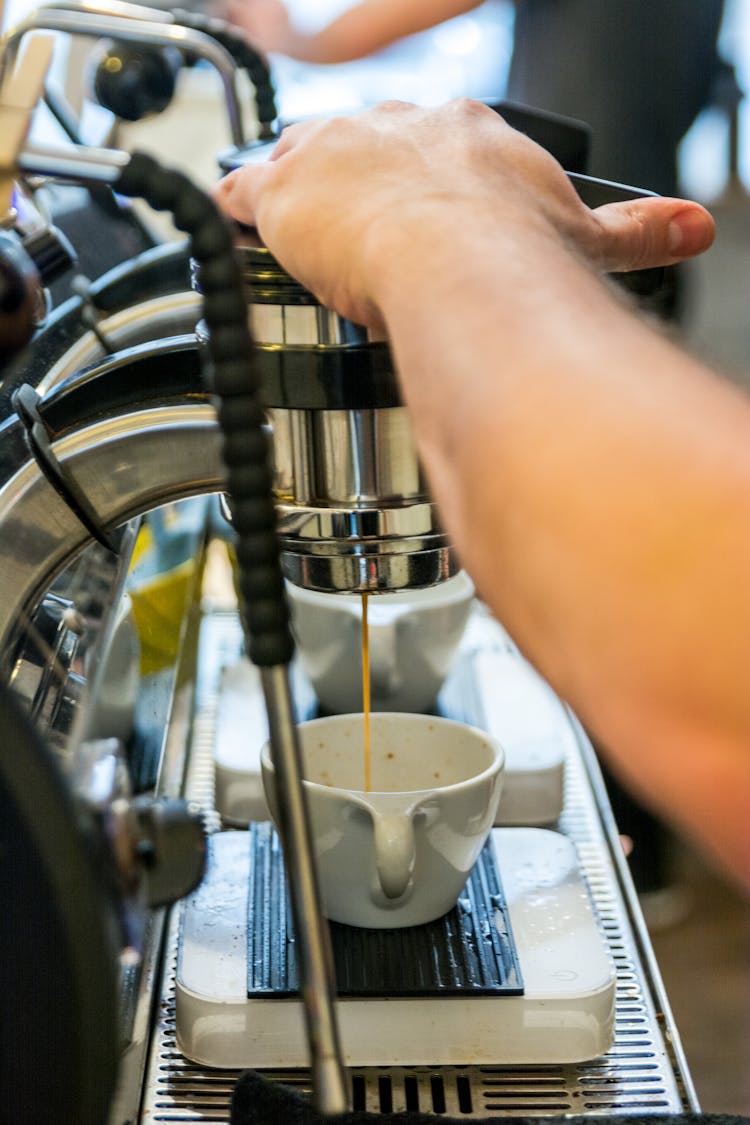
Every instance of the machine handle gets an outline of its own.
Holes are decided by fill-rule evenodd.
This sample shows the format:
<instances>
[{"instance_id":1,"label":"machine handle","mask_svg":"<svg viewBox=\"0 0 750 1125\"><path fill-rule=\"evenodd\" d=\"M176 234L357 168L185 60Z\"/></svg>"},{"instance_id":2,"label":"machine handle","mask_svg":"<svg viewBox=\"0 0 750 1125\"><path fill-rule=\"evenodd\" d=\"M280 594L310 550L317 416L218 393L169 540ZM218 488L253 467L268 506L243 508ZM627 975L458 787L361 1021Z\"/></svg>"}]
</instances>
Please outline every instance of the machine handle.
<instances>
[{"instance_id":1,"label":"machine handle","mask_svg":"<svg viewBox=\"0 0 750 1125\"><path fill-rule=\"evenodd\" d=\"M595 208L606 204L627 201L640 198L656 197L658 193L645 189L573 172L566 172L567 176L583 203L590 208Z\"/></svg>"},{"instance_id":2,"label":"machine handle","mask_svg":"<svg viewBox=\"0 0 750 1125\"><path fill-rule=\"evenodd\" d=\"M592 209L611 203L624 202L641 198L656 197L658 193L645 189L576 173L567 172L566 174L584 204ZM663 302L667 307L670 303L669 296L674 288L674 267L656 267L652 268L613 273L612 278L638 298L656 298L656 303Z\"/></svg>"}]
</instances>

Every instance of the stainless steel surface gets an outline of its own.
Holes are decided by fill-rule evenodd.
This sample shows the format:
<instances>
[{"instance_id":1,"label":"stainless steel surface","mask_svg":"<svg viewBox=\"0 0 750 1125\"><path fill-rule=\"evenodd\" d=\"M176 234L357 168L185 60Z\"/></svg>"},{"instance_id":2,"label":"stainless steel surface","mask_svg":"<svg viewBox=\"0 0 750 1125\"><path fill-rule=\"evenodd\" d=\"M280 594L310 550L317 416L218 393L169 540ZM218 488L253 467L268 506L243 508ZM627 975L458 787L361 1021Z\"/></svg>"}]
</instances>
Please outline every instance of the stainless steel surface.
<instances>
[{"instance_id":1,"label":"stainless steel surface","mask_svg":"<svg viewBox=\"0 0 750 1125\"><path fill-rule=\"evenodd\" d=\"M205 790L199 783L195 766L188 759L187 751L190 739L198 737L193 721L195 682L195 653L201 560L198 556L187 611L181 630L184 642L172 667L158 673L156 690L148 694L149 719L163 723L163 735L159 768L153 795L157 798L183 796L186 789L201 794L200 805L206 809ZM121 1125L138 1120L144 1076L154 1017L153 1004L158 992L164 957L163 941L167 916L164 908L144 914L145 927L140 935L140 961L123 965L123 1006L130 1016L123 1019L124 1043L117 1091L110 1125ZM217 827L209 815L204 814L203 821L207 831ZM190 777L189 785L185 784L186 770ZM202 549L196 544L196 553Z\"/></svg>"},{"instance_id":2,"label":"stainless steel surface","mask_svg":"<svg viewBox=\"0 0 750 1125\"><path fill-rule=\"evenodd\" d=\"M219 432L213 408L208 404L187 404L133 412L111 419L104 419L77 431L72 431L54 444L56 456L66 467L99 516L103 528L112 528L157 506L192 495L221 491L223 482ZM23 622L51 582L89 540L88 533L32 460L21 466L0 491L0 586L13 595L0 600L0 653L4 651L19 619Z\"/></svg>"},{"instance_id":3,"label":"stainless steel surface","mask_svg":"<svg viewBox=\"0 0 750 1125\"><path fill-rule=\"evenodd\" d=\"M313 412L312 433L314 459L315 501L329 506L374 507L384 508L395 504L427 500L426 486L421 471L409 416L405 407L393 407L388 409L362 410L329 410Z\"/></svg>"},{"instance_id":4,"label":"stainless steel surface","mask_svg":"<svg viewBox=\"0 0 750 1125\"><path fill-rule=\"evenodd\" d=\"M0 82L4 72L12 67L24 36L32 31L43 30L65 32L71 35L122 40L129 42L180 48L191 51L208 62L217 70L223 85L232 140L235 145L241 146L245 140L242 121L242 113L235 82L236 69L232 56L209 35L167 22L111 15L83 9L71 10L51 7L38 9L6 33L0 45L2 52L0 59Z\"/></svg>"},{"instance_id":5,"label":"stainless steel surface","mask_svg":"<svg viewBox=\"0 0 750 1125\"><path fill-rule=\"evenodd\" d=\"M134 411L70 432L54 443L55 455L71 474L107 530L170 500L223 489L219 431L212 405L190 402L163 408ZM458 567L442 534L431 525L435 514L430 505L419 504L384 512L376 510L344 511L279 509L284 571L293 582L324 590L377 590L431 585L454 574ZM0 651L4 651L19 618L23 621L55 577L88 541L88 534L33 460L27 461L0 488L0 583L14 595L0 603ZM312 540L308 520L328 522L314 523Z\"/></svg>"},{"instance_id":6,"label":"stainless steel surface","mask_svg":"<svg viewBox=\"0 0 750 1125\"><path fill-rule=\"evenodd\" d=\"M573 719L575 734L566 763L565 809L558 827L576 843L580 864L617 971L615 1045L604 1056L587 1063L565 1066L506 1067L501 1065L440 1067L358 1069L350 1072L355 1106L376 1113L419 1108L423 1113L451 1114L471 1120L498 1116L580 1114L595 1117L610 1114L639 1115L690 1111L698 1108L676 1030L626 868L593 751ZM140 1121L145 1122L228 1122L231 1091L239 1072L211 1070L188 1062L176 1048L174 1026L174 981L178 917L176 913L170 924L157 1024L150 1054ZM213 754L222 667L236 660L242 642L236 614L227 612L208 615L203 625L197 691L197 708L186 793L213 808ZM269 1073L268 1078L310 1091L310 1075L306 1069Z\"/></svg>"},{"instance_id":7,"label":"stainless steel surface","mask_svg":"<svg viewBox=\"0 0 750 1125\"><path fill-rule=\"evenodd\" d=\"M277 497L284 503L289 501L302 506L312 504L315 490L314 467L311 457L312 451L312 416L310 411L270 408L267 412L269 423L272 455L274 466L274 487Z\"/></svg>"},{"instance_id":8,"label":"stainless steel surface","mask_svg":"<svg viewBox=\"0 0 750 1125\"><path fill-rule=\"evenodd\" d=\"M274 409L270 416L273 432L273 448L277 471L277 490L289 503L333 507L367 507L393 500L424 499L424 490L409 422L404 408L355 411L331 410L315 411Z\"/></svg>"},{"instance_id":9,"label":"stainless steel surface","mask_svg":"<svg viewBox=\"0 0 750 1125\"><path fill-rule=\"evenodd\" d=\"M80 723L85 713L87 720L99 716L101 737L124 736L123 730L112 726L113 712L104 706L105 683L122 590L135 540L136 527L132 524L122 533L120 554L116 556L93 543L48 591L40 605L19 620L20 642L13 655L8 683L27 709L34 723L60 755L68 761L70 746L76 747L91 732L81 730ZM133 677L127 677L121 664L117 688L120 719L127 710L128 690ZM2 655L7 664L11 659L11 653Z\"/></svg>"},{"instance_id":10,"label":"stainless steel surface","mask_svg":"<svg viewBox=\"0 0 750 1125\"><path fill-rule=\"evenodd\" d=\"M146 342L191 333L200 314L200 297L190 290L160 297L139 303L100 319L97 323L99 332L115 350ZM43 396L70 376L102 357L105 353L100 340L92 330L80 335L69 349L47 370L36 386L37 391Z\"/></svg>"},{"instance_id":11,"label":"stainless steel surface","mask_svg":"<svg viewBox=\"0 0 750 1125\"><path fill-rule=\"evenodd\" d=\"M339 316L330 310L314 304L299 304L287 305L268 303L254 303L249 308L249 323L253 336L259 343L295 346L348 346L368 343L367 330Z\"/></svg>"},{"instance_id":12,"label":"stainless steel surface","mask_svg":"<svg viewBox=\"0 0 750 1125\"><path fill-rule=\"evenodd\" d=\"M340 1045L336 1013L332 954L327 923L323 919L320 894L314 865L311 833L302 784L301 756L292 700L288 666L260 668L268 717L271 753L278 787L280 831L287 863L287 873L297 941L297 962L299 967L310 1052L314 1103L322 1114L331 1115L343 1112L348 1106L348 1093Z\"/></svg>"},{"instance_id":13,"label":"stainless steel surface","mask_svg":"<svg viewBox=\"0 0 750 1125\"><path fill-rule=\"evenodd\" d=\"M111 184L117 180L130 159L130 155L117 150L83 146L66 149L28 143L19 155L18 162L19 171L28 176L38 176L63 181L105 183Z\"/></svg>"},{"instance_id":14,"label":"stainless steel surface","mask_svg":"<svg viewBox=\"0 0 750 1125\"><path fill-rule=\"evenodd\" d=\"M279 528L281 536L309 542L309 551L325 553L327 540L341 542L341 550L354 552L367 542L371 542L370 553L375 554L380 546L387 552L398 552L400 541L412 541L412 549L417 542L424 548L437 534L444 541L436 521L435 508L427 502L389 508L364 507L360 508L297 506L280 503L278 507L279 515ZM389 546L383 542L388 540L394 540Z\"/></svg>"},{"instance_id":15,"label":"stainless steel surface","mask_svg":"<svg viewBox=\"0 0 750 1125\"><path fill-rule=\"evenodd\" d=\"M284 575L295 584L327 592L369 592L431 586L456 573L459 567L441 530L423 476L407 409L399 404L383 343L371 341L367 330L318 305L313 296L283 270L251 230L237 234L237 253L245 284L251 330L269 360L275 350L290 349L288 366L279 364L278 385L268 400Z\"/></svg>"},{"instance_id":16,"label":"stainless steel surface","mask_svg":"<svg viewBox=\"0 0 750 1125\"><path fill-rule=\"evenodd\" d=\"M341 553L305 555L297 551L285 549L282 541L281 563L284 576L296 585L319 592L336 593L366 592L372 593L429 587L457 574L460 566L452 550L446 546L417 551L411 548L408 541L402 541L400 550L393 553L364 553L347 555ZM381 544L374 544L378 551Z\"/></svg>"},{"instance_id":17,"label":"stainless steel surface","mask_svg":"<svg viewBox=\"0 0 750 1125\"><path fill-rule=\"evenodd\" d=\"M324 592L370 592L428 587L455 575L461 567L447 539L438 525L436 508L429 502L417 502L406 506L346 508L300 506L284 503L277 504L278 522L284 574L293 584Z\"/></svg>"},{"instance_id":18,"label":"stainless steel surface","mask_svg":"<svg viewBox=\"0 0 750 1125\"><path fill-rule=\"evenodd\" d=\"M40 728L47 732L79 645L79 634L68 626L68 616L74 607L69 599L50 593L44 599L34 615L30 615L25 623L23 642L15 657L9 681L11 687Z\"/></svg>"},{"instance_id":19,"label":"stainless steel surface","mask_svg":"<svg viewBox=\"0 0 750 1125\"><path fill-rule=\"evenodd\" d=\"M456 573L458 566L426 489L406 407L392 407L385 409L349 410L269 410L284 575L295 584L322 591L371 591L430 586Z\"/></svg>"}]
</instances>

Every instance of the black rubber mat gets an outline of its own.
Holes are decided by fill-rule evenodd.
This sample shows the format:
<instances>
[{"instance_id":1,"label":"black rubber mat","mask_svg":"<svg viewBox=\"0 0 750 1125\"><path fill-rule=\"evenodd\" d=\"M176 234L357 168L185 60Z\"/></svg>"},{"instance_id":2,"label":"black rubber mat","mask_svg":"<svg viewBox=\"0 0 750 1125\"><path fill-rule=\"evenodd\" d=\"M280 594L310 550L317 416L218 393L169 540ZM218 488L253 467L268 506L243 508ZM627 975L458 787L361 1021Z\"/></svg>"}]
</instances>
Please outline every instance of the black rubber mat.
<instances>
[{"instance_id":1,"label":"black rubber mat","mask_svg":"<svg viewBox=\"0 0 750 1125\"><path fill-rule=\"evenodd\" d=\"M330 923L338 995L345 997L423 997L453 995L475 996L522 995L523 984L503 891L492 848L488 843L483 850L455 907L441 918L428 924L400 929L364 929ZM248 957L248 996L256 998L289 997L299 993L294 937L279 838L269 824L250 825L252 855L249 894Z\"/></svg>"}]
</instances>

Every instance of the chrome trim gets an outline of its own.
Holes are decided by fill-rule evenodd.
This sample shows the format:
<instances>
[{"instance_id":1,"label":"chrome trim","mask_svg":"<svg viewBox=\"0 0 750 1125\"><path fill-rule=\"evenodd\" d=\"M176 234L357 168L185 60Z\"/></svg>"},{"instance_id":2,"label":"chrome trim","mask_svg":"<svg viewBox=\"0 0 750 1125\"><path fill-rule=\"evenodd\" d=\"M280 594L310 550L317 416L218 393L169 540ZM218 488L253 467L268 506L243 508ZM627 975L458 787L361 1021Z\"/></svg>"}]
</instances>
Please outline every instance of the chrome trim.
<instances>
[{"instance_id":1,"label":"chrome trim","mask_svg":"<svg viewBox=\"0 0 750 1125\"><path fill-rule=\"evenodd\" d=\"M383 409L341 410L333 409L313 412L312 426L316 500L332 506L366 505L375 504L382 508L394 502L403 503L427 499L427 492L420 466L409 414L407 407L391 407Z\"/></svg>"},{"instance_id":2,"label":"chrome trim","mask_svg":"<svg viewBox=\"0 0 750 1125\"><path fill-rule=\"evenodd\" d=\"M98 329L113 347L119 349L172 336L191 333L201 312L201 298L191 290L155 298L126 308L98 321ZM105 352L94 331L87 331L51 366L35 388L43 396L77 371L103 357Z\"/></svg>"},{"instance_id":3,"label":"chrome trim","mask_svg":"<svg viewBox=\"0 0 750 1125\"><path fill-rule=\"evenodd\" d=\"M220 446L220 433L212 405L191 403L132 412L113 419L104 419L55 441L54 451L98 514L104 528L109 529L166 502L200 494L221 491L224 482ZM6 594L0 601L0 652L4 652L19 618L24 619L54 578L89 540L89 534L44 476L34 460L23 464L0 490L0 587Z\"/></svg>"},{"instance_id":4,"label":"chrome trim","mask_svg":"<svg viewBox=\"0 0 750 1125\"><path fill-rule=\"evenodd\" d=\"M249 324L253 336L259 343L300 346L360 346L370 342L366 329L339 316L334 312L316 304L281 304L258 302L249 305Z\"/></svg>"},{"instance_id":5,"label":"chrome trim","mask_svg":"<svg viewBox=\"0 0 750 1125\"><path fill-rule=\"evenodd\" d=\"M354 508L334 507L306 507L282 503L278 505L279 533L283 538L310 542L300 544L301 549L312 551L316 543L326 543L325 549L330 550L332 544L338 543L341 552L347 552L366 541L375 547L375 540L421 539L437 535L443 538L434 505L424 502L401 507ZM387 545L385 549L395 551L402 550L396 541Z\"/></svg>"},{"instance_id":6,"label":"chrome trim","mask_svg":"<svg viewBox=\"0 0 750 1125\"><path fill-rule=\"evenodd\" d=\"M410 551L406 549L400 553L373 555L306 555L282 549L281 564L284 576L295 585L324 593L372 593L424 588L435 585L458 573L460 565L452 549L448 545L428 550Z\"/></svg>"}]
</instances>

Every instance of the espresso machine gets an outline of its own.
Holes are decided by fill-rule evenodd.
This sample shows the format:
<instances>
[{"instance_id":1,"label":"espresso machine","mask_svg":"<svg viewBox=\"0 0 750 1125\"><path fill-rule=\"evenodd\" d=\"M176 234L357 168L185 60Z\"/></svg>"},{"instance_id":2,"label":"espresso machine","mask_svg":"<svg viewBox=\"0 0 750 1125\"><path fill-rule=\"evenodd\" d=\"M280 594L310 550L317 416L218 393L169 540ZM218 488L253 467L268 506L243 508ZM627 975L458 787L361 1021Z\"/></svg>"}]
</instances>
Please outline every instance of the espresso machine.
<instances>
[{"instance_id":1,"label":"espresso machine","mask_svg":"<svg viewBox=\"0 0 750 1125\"><path fill-rule=\"evenodd\" d=\"M332 1003L327 928L320 920L295 766L295 724L321 709L301 660L291 660L282 581L337 599L363 592L386 600L452 581L461 570L424 482L387 346L321 306L276 264L251 230L234 232L263 410L253 398L235 412L221 392L221 365L236 360L222 314L238 307L208 265L187 271L205 249L192 229L193 247L152 244L65 296L3 380L4 469L0 496L3 589L0 631L7 681L65 766L66 785L92 809L92 778L110 777L98 794L99 821L130 859L100 892L121 922L111 960L126 1021L109 1121L228 1121L232 1086L244 1067L313 1093L322 1112L351 1105L376 1112L412 1110L477 1118L507 1114L638 1114L696 1108L695 1097L627 871L593 751L575 718L528 665L498 621L475 601L452 669L432 706L436 712L485 728L507 747L506 794L487 850L450 920L423 936L397 931L398 947L365 946L363 933L332 933L341 996ZM239 62L225 31L123 4L108 10L49 5L10 37L12 45L37 28L163 48L185 40L219 69L236 143L221 165L266 158L277 126L267 110L259 112L260 137L244 143L233 80ZM94 153L75 142L63 153L20 145L12 164L25 189L42 177L155 198L157 206L187 207L116 149ZM149 640L127 609L165 598L145 558L171 523L180 549L163 563L167 577L189 564L169 667L136 674L128 642ZM116 743L132 736L104 705L109 693L133 682L134 711L146 709L156 742L147 797L183 801L184 805L134 805ZM289 764L284 857L259 796L257 751L270 735ZM272 460L255 485L267 491L263 545L257 546L257 496L246 497L231 472L252 475L244 463L229 470L228 524L202 498L227 490L227 446L267 448ZM250 652L269 629L282 637L271 661L248 664L239 603L250 607ZM619 188L575 175L575 184L591 204L617 197ZM397 978L346 970L395 960L415 970ZM238 562L240 598L221 546L228 538ZM215 382L207 388L201 370L207 353ZM632 282L644 292L660 280L641 276ZM144 868L159 890L144 889ZM160 543L169 557L175 535Z\"/></svg>"}]
</instances>

